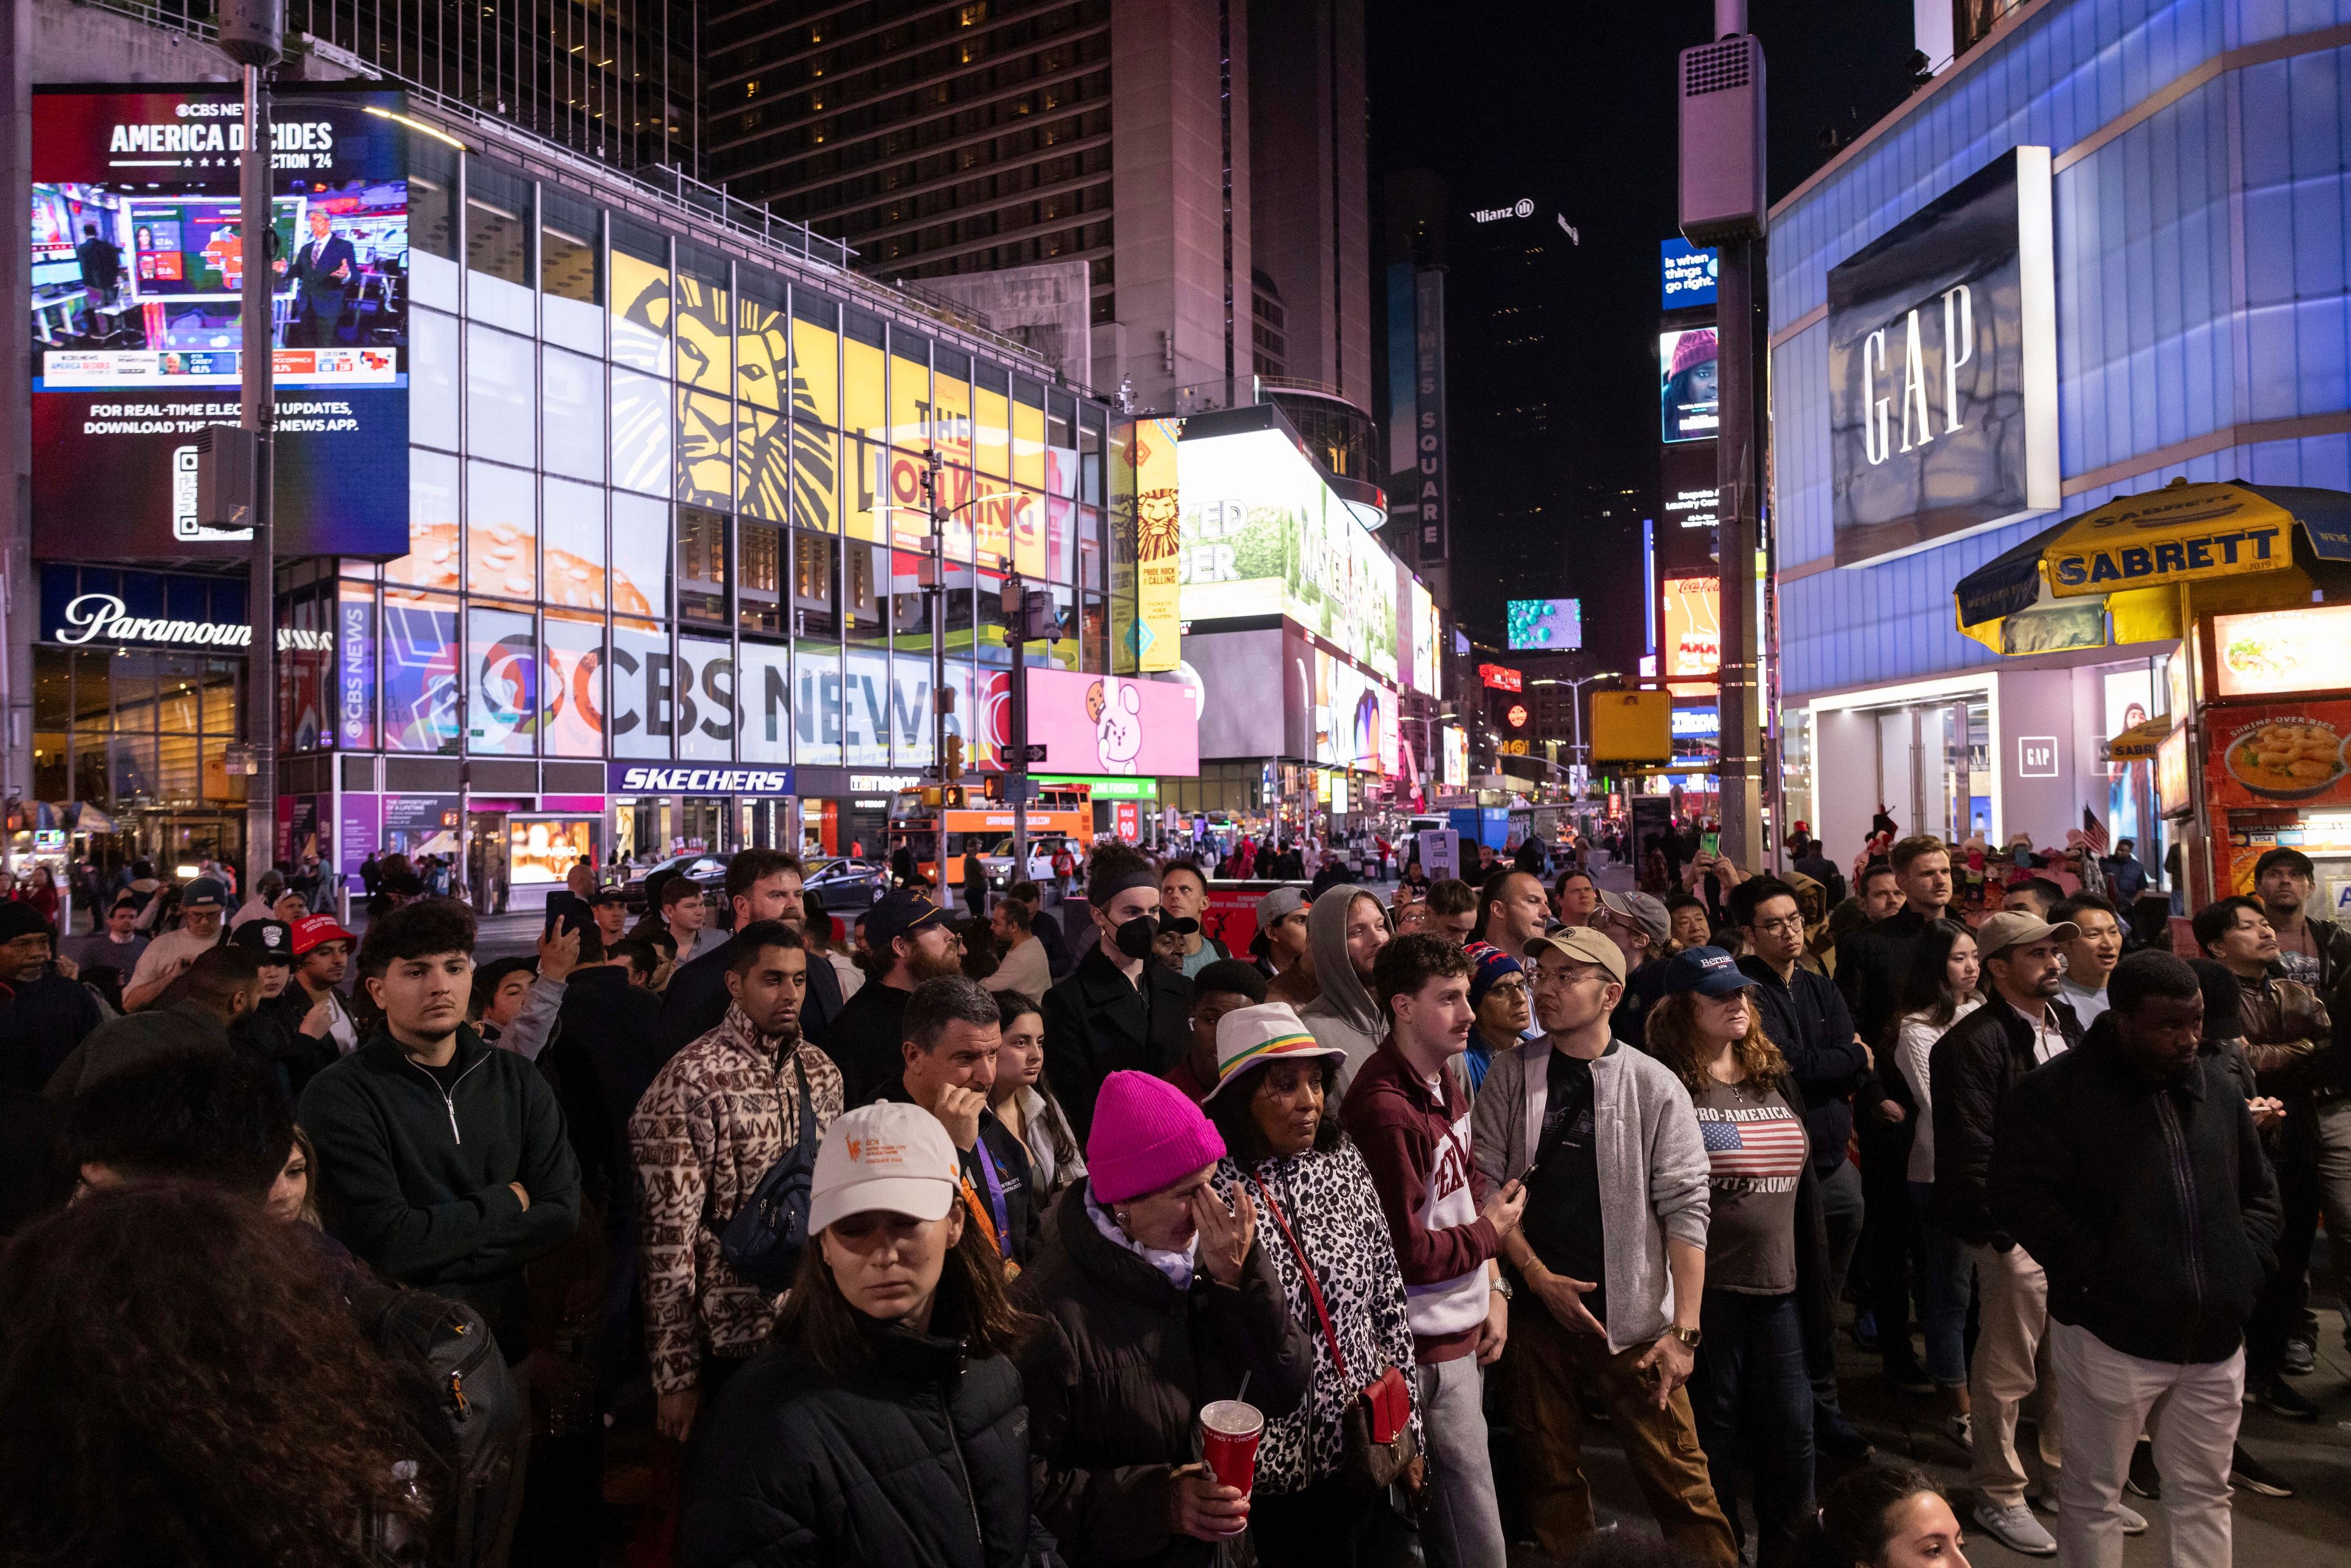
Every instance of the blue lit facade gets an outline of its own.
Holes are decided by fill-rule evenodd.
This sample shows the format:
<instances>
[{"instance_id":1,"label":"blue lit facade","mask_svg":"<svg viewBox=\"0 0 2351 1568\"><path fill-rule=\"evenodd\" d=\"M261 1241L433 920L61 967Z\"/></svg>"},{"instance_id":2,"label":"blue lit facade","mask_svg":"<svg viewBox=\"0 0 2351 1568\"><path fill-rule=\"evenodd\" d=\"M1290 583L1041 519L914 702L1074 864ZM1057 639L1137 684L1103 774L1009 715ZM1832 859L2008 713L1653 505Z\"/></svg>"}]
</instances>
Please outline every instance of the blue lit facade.
<instances>
[{"instance_id":1,"label":"blue lit facade","mask_svg":"<svg viewBox=\"0 0 2351 1568\"><path fill-rule=\"evenodd\" d=\"M1838 850L1856 843L1874 805L1865 788L1814 794L1813 778L1871 779L1903 826L2061 842L2085 806L2148 841L2127 780L2098 760L2098 744L2132 701L2164 701L2148 664L2164 643L2003 660L1956 631L1950 591L1964 574L2053 522L2179 476L2351 488L2351 48L2342 46L2347 0L2043 0L2019 7L1996 31L1774 210L1770 236L1771 480L1789 819L1806 819ZM1826 287L1829 270L2012 146L2053 150L2062 503L2060 510L1865 567L1837 569L1833 549Z\"/></svg>"}]
</instances>

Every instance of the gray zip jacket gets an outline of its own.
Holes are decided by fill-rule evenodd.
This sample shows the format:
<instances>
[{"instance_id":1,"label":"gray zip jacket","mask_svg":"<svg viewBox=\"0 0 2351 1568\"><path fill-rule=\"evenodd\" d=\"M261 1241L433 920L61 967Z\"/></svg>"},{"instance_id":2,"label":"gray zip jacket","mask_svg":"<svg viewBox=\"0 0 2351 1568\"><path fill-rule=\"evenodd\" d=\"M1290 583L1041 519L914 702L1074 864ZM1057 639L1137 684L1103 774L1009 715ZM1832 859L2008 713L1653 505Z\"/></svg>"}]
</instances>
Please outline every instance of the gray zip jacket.
<instances>
[{"instance_id":1,"label":"gray zip jacket","mask_svg":"<svg viewBox=\"0 0 2351 1568\"><path fill-rule=\"evenodd\" d=\"M1619 1041L1593 1064L1595 1134L1604 1255L1604 1313L1611 1353L1651 1343L1671 1323L1675 1304L1665 1242L1677 1239L1703 1250L1708 1240L1709 1166L1688 1093L1673 1072L1653 1058ZM1495 1056L1472 1113L1473 1161L1495 1188L1526 1172L1539 1141L1547 1096L1548 1036Z\"/></svg>"}]
</instances>

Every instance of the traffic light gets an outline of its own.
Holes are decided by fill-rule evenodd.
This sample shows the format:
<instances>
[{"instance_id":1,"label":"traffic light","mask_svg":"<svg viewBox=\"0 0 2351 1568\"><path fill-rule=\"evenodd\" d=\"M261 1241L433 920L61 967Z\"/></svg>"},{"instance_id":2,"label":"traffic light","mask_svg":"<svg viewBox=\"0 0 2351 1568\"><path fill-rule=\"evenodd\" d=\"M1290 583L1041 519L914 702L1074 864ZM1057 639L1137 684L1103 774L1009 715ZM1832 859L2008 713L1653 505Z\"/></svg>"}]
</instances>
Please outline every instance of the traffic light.
<instances>
[{"instance_id":1,"label":"traffic light","mask_svg":"<svg viewBox=\"0 0 2351 1568\"><path fill-rule=\"evenodd\" d=\"M950 734L945 737L943 755L943 777L949 781L959 779L964 771L964 743L961 737Z\"/></svg>"},{"instance_id":2,"label":"traffic light","mask_svg":"<svg viewBox=\"0 0 2351 1568\"><path fill-rule=\"evenodd\" d=\"M999 772L985 775L983 782L983 794L985 799L991 801L1000 801L1005 798L1004 775Z\"/></svg>"}]
</instances>

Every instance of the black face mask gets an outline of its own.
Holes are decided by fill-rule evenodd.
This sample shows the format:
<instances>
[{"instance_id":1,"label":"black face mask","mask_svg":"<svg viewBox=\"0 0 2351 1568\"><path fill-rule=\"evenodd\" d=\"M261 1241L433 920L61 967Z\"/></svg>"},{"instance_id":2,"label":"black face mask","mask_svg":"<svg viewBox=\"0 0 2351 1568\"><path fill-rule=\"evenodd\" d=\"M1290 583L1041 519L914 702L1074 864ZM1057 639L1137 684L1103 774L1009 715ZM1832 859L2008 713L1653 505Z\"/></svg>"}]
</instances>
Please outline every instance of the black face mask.
<instances>
[{"instance_id":1,"label":"black face mask","mask_svg":"<svg viewBox=\"0 0 2351 1568\"><path fill-rule=\"evenodd\" d=\"M1120 952L1131 959L1141 960L1150 957L1161 927L1156 915L1145 914L1130 920L1119 925L1113 934L1113 940Z\"/></svg>"}]
</instances>

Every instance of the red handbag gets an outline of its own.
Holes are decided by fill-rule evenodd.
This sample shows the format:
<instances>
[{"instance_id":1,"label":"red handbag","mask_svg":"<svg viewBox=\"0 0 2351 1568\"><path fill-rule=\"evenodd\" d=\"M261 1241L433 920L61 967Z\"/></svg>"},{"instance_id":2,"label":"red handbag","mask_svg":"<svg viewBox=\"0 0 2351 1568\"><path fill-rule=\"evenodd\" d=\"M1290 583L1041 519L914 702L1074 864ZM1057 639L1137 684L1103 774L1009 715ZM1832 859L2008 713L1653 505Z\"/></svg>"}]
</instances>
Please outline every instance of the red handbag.
<instances>
[{"instance_id":1,"label":"red handbag","mask_svg":"<svg viewBox=\"0 0 2351 1568\"><path fill-rule=\"evenodd\" d=\"M1343 1421L1346 1471L1355 1482L1370 1491L1380 1492L1407 1475L1419 1458L1411 1427L1411 1388L1402 1370L1391 1364L1375 1380L1363 1386ZM1283 1236L1299 1266L1334 1364L1343 1381L1351 1381L1346 1360L1340 1347L1316 1274L1281 1210L1261 1181L1252 1172L1251 1182Z\"/></svg>"}]
</instances>

